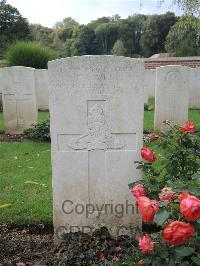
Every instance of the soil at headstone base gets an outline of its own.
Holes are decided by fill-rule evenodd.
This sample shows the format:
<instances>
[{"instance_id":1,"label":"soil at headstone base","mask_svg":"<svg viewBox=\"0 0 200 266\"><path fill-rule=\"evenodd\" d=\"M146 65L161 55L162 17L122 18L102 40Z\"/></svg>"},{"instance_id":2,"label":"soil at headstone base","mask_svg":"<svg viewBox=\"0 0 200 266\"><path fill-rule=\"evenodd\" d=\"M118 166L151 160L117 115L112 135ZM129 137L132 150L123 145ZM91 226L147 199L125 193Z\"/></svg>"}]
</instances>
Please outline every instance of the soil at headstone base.
<instances>
[{"instance_id":1,"label":"soil at headstone base","mask_svg":"<svg viewBox=\"0 0 200 266\"><path fill-rule=\"evenodd\" d=\"M0 224L0 266L8 265L28 266L63 265L99 265L106 259L110 262L133 260L135 252L137 248L137 241L126 236L119 236L113 239L106 228L102 228L96 231L92 234L86 234L81 232L65 234L63 237L64 241L56 246L54 245L53 230L53 226L50 224L17 224L12 223L8 224Z\"/></svg>"},{"instance_id":2,"label":"soil at headstone base","mask_svg":"<svg viewBox=\"0 0 200 266\"><path fill-rule=\"evenodd\" d=\"M27 140L24 135L16 135L4 134L0 134L0 142L12 142L21 141L19 142Z\"/></svg>"}]
</instances>

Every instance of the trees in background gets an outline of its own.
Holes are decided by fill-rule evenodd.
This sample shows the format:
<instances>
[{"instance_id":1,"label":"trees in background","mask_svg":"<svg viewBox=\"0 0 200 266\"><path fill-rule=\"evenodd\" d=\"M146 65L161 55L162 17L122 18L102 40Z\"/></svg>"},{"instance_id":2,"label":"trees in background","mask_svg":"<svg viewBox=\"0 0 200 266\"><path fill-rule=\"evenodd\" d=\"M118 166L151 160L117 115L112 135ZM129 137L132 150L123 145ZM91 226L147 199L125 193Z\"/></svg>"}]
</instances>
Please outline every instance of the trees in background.
<instances>
[{"instance_id":1,"label":"trees in background","mask_svg":"<svg viewBox=\"0 0 200 266\"><path fill-rule=\"evenodd\" d=\"M126 52L125 53L126 56L135 57L141 56L143 55L142 48L140 44L140 40L142 35L144 21L145 22L147 18L145 15L134 14L136 15L129 16L127 19L124 19L118 22L119 39L123 41L125 48Z\"/></svg>"},{"instance_id":2,"label":"trees in background","mask_svg":"<svg viewBox=\"0 0 200 266\"><path fill-rule=\"evenodd\" d=\"M71 55L77 56L78 55L85 55L89 54L92 55L96 54L96 49L95 36L95 32L91 28L87 26L83 26L80 31L77 37L73 42L71 46Z\"/></svg>"},{"instance_id":3,"label":"trees in background","mask_svg":"<svg viewBox=\"0 0 200 266\"><path fill-rule=\"evenodd\" d=\"M7 45L18 40L22 39L24 40L29 38L30 36L30 31L28 23L26 19L22 17L18 10L14 7L6 3L6 0L1 0L0 3L0 53L5 49Z\"/></svg>"},{"instance_id":4,"label":"trees in background","mask_svg":"<svg viewBox=\"0 0 200 266\"><path fill-rule=\"evenodd\" d=\"M122 40L117 40L114 45L112 49L112 54L115 55L120 56L124 56L126 52L126 50L124 46L124 44Z\"/></svg>"},{"instance_id":5,"label":"trees in background","mask_svg":"<svg viewBox=\"0 0 200 266\"><path fill-rule=\"evenodd\" d=\"M199 17L200 17L200 1L198 0L170 0L172 1L166 0L159 0L157 1L161 3L161 4L165 2L168 2L170 5L170 2L175 5L176 5L184 11L186 15L195 15Z\"/></svg>"},{"instance_id":6,"label":"trees in background","mask_svg":"<svg viewBox=\"0 0 200 266\"><path fill-rule=\"evenodd\" d=\"M177 19L174 13L168 12L163 15L154 15L148 16L137 14L130 16L126 19L121 19L119 15L116 15L112 17L103 17L92 21L86 25L80 25L71 18L64 19L63 22L57 22L51 35L54 44L53 47L59 50L63 56L67 56L91 54L117 54L132 57L140 57L149 56L159 52L165 52L165 39L171 27L176 23Z\"/></svg>"},{"instance_id":7,"label":"trees in background","mask_svg":"<svg viewBox=\"0 0 200 266\"><path fill-rule=\"evenodd\" d=\"M6 0L0 0L0 49L4 49L7 45L20 40L25 40L29 39L41 43L42 45L57 51L60 57L91 54L109 54L122 55L132 57L148 57L156 53L161 53L166 52L174 53L179 56L195 55L199 55L200 24L200 20L192 16L183 16L178 19L172 11L162 15L147 15L135 14L125 19L121 19L119 15L115 15L111 17L103 17L92 21L86 25L81 25L71 17L68 17L59 22L57 22L53 28L44 27L38 24L30 24L22 17L17 9L6 3ZM188 13L192 10L197 10L199 0L171 0L186 9ZM157 0L161 2L166 0Z\"/></svg>"},{"instance_id":8,"label":"trees in background","mask_svg":"<svg viewBox=\"0 0 200 266\"><path fill-rule=\"evenodd\" d=\"M200 21L198 18L186 16L185 17L181 17L176 24L174 24L173 28L172 26L166 38L166 42L165 46L167 51L175 53L178 56L195 56L200 55L200 38L199 34L200 28Z\"/></svg>"},{"instance_id":9,"label":"trees in background","mask_svg":"<svg viewBox=\"0 0 200 266\"><path fill-rule=\"evenodd\" d=\"M172 26L176 23L177 19L175 16L175 14L171 12L167 12L166 14L162 15L156 15L148 16L147 20L144 22L143 27L143 33L141 37L141 45L143 50L143 54L148 57L155 53L164 52L165 50L165 41L169 31Z\"/></svg>"},{"instance_id":10,"label":"trees in background","mask_svg":"<svg viewBox=\"0 0 200 266\"><path fill-rule=\"evenodd\" d=\"M51 47L52 45L52 40L51 35L53 31L54 30L47 27L45 27L39 24L30 24L29 27L32 41L33 40L39 42L44 45L48 47Z\"/></svg>"}]
</instances>

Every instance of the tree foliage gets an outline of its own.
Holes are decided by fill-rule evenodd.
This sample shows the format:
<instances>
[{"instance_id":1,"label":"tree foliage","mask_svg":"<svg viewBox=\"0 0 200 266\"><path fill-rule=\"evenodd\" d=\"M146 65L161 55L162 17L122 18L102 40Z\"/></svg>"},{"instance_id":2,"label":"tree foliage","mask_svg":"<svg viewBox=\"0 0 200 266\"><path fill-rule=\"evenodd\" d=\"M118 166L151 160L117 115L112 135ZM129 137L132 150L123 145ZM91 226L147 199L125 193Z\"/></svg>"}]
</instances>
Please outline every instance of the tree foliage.
<instances>
[{"instance_id":1,"label":"tree foliage","mask_svg":"<svg viewBox=\"0 0 200 266\"><path fill-rule=\"evenodd\" d=\"M95 33L92 29L87 26L83 27L78 36L75 40L71 47L71 54L74 55L87 55L87 54L91 55L95 54Z\"/></svg>"},{"instance_id":2,"label":"tree foliage","mask_svg":"<svg viewBox=\"0 0 200 266\"><path fill-rule=\"evenodd\" d=\"M26 39L29 37L30 33L29 27L28 23L26 19L22 17L18 10L14 7L6 3L6 0L1 0L0 3L0 50L4 49L8 44L17 40L22 39Z\"/></svg>"},{"instance_id":3,"label":"tree foliage","mask_svg":"<svg viewBox=\"0 0 200 266\"><path fill-rule=\"evenodd\" d=\"M185 14L189 15L193 15L200 16L200 1L198 0L171 0L171 3L178 6L180 8L185 12ZM159 1L162 5L164 2L168 2L169 4L169 1L167 0L159 0Z\"/></svg>"},{"instance_id":4,"label":"tree foliage","mask_svg":"<svg viewBox=\"0 0 200 266\"><path fill-rule=\"evenodd\" d=\"M165 51L165 50L164 46L166 37L170 29L174 24L177 20L174 13L170 12L165 13L167 14L162 15L158 15L148 16L147 20L144 22L143 27L143 33L141 37L141 45L143 49L143 52L145 56L149 56L155 53L157 53Z\"/></svg>"},{"instance_id":5,"label":"tree foliage","mask_svg":"<svg viewBox=\"0 0 200 266\"><path fill-rule=\"evenodd\" d=\"M171 28L166 38L166 42L165 46L167 51L175 53L178 56L195 56L200 55L200 39L199 35L200 27L200 21L198 18L187 16L183 17L181 17L177 23Z\"/></svg>"},{"instance_id":6,"label":"tree foliage","mask_svg":"<svg viewBox=\"0 0 200 266\"><path fill-rule=\"evenodd\" d=\"M120 56L124 56L126 51L124 45L124 44L122 40L117 40L114 45L112 50L112 54Z\"/></svg>"},{"instance_id":7,"label":"tree foliage","mask_svg":"<svg viewBox=\"0 0 200 266\"><path fill-rule=\"evenodd\" d=\"M39 24L30 24L21 16L16 8L6 4L6 0L0 0L0 49L18 40L25 40L29 39L38 42L44 46L56 50L60 57L79 55L96 54L111 54L122 55L132 57L148 57L156 53L174 52L178 55L184 56L191 55L199 55L199 46L200 32L199 19L192 16L184 16L180 18L176 17L174 13L170 12L160 15L149 15L135 14L123 19L117 14L111 17L102 17L92 21L86 25L82 25L70 17L65 18L61 21L57 22L53 28L44 27ZM195 2L195 0L191 0L191 4ZM187 21L190 17L190 22Z\"/></svg>"}]
</instances>

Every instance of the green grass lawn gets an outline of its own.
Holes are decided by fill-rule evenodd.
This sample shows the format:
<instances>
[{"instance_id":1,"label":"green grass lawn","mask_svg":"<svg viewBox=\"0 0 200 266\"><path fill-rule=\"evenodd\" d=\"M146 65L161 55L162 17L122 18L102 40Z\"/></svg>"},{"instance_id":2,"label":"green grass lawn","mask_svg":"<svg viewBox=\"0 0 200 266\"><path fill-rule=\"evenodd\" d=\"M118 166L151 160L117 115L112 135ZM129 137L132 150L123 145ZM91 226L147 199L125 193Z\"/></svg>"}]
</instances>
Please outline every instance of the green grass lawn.
<instances>
[{"instance_id":1,"label":"green grass lawn","mask_svg":"<svg viewBox=\"0 0 200 266\"><path fill-rule=\"evenodd\" d=\"M0 142L0 149L0 205L7 204L11 204L9 207L0 209L0 222L5 221L18 221L22 222L27 221L52 221L52 204L51 181L50 145L47 143L38 143L28 142L8 143Z\"/></svg>"},{"instance_id":2,"label":"green grass lawn","mask_svg":"<svg viewBox=\"0 0 200 266\"><path fill-rule=\"evenodd\" d=\"M145 111L144 114L144 130L147 131L151 131L151 133L154 129L154 111ZM188 120L191 122L196 123L194 124L198 125L198 129L200 130L200 109L190 109L189 112ZM154 100L152 97L149 101L148 105L150 108L154 108L155 105Z\"/></svg>"},{"instance_id":3,"label":"green grass lawn","mask_svg":"<svg viewBox=\"0 0 200 266\"><path fill-rule=\"evenodd\" d=\"M144 130L147 131L153 131L154 129L154 112L150 111L145 111L144 114ZM194 122L197 126L198 124L198 129L200 126L200 110L195 110L195 109L193 110L189 110L189 119L187 119L191 122Z\"/></svg>"},{"instance_id":4,"label":"green grass lawn","mask_svg":"<svg viewBox=\"0 0 200 266\"><path fill-rule=\"evenodd\" d=\"M29 141L25 142L8 143L0 142L0 206L6 204L12 204L8 207L4 208L0 208L0 222L4 221L27 222L41 221L52 222L52 202L51 179L50 145L47 143L36 143ZM145 111L144 124L145 130L153 130L153 111ZM200 124L200 110L189 110L189 120L198 124ZM46 120L49 116L49 112L39 112L38 119L38 123ZM3 130L3 117L1 112L0 115L0 130ZM154 105L153 100L151 100L150 105Z\"/></svg>"}]
</instances>

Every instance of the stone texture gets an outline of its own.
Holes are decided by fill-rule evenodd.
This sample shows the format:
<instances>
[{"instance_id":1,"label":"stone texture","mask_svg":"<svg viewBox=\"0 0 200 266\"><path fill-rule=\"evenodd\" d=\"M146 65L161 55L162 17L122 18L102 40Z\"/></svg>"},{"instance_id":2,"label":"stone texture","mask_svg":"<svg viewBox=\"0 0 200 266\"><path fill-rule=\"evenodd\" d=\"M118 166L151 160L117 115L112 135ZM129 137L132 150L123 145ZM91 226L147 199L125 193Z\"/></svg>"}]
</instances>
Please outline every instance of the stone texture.
<instances>
[{"instance_id":1,"label":"stone texture","mask_svg":"<svg viewBox=\"0 0 200 266\"><path fill-rule=\"evenodd\" d=\"M35 69L35 79L36 93L38 109L41 110L48 110L49 108L49 98L48 81L48 71L45 69Z\"/></svg>"},{"instance_id":2,"label":"stone texture","mask_svg":"<svg viewBox=\"0 0 200 266\"><path fill-rule=\"evenodd\" d=\"M190 90L189 107L191 108L200 109L200 68L195 68L190 70Z\"/></svg>"},{"instance_id":3,"label":"stone texture","mask_svg":"<svg viewBox=\"0 0 200 266\"><path fill-rule=\"evenodd\" d=\"M2 92L3 90L2 85L3 81L2 68L0 68L0 109L2 105Z\"/></svg>"},{"instance_id":4,"label":"stone texture","mask_svg":"<svg viewBox=\"0 0 200 266\"><path fill-rule=\"evenodd\" d=\"M144 95L145 95L144 99L145 103L148 103L149 98L155 97L155 88L156 74L156 70L151 70L145 69L144 82Z\"/></svg>"},{"instance_id":5,"label":"stone texture","mask_svg":"<svg viewBox=\"0 0 200 266\"><path fill-rule=\"evenodd\" d=\"M188 67L180 66L164 66L156 69L156 84L155 105L154 127L157 129L164 129L165 127L162 121L168 120L175 123L180 124L186 122L188 119L189 90L189 84L190 70Z\"/></svg>"},{"instance_id":6,"label":"stone texture","mask_svg":"<svg viewBox=\"0 0 200 266\"><path fill-rule=\"evenodd\" d=\"M143 139L143 85L141 81L143 74L143 65L141 60L111 56L83 56L56 60L49 63L49 77L51 130L52 150L54 218L55 233L64 227L66 232L72 230L69 226L75 226L77 230L83 230L83 226L87 226L89 231L105 224L114 235L121 226L134 227L138 226L138 215L129 214L132 208L128 207L128 211L126 215L126 202L134 205L134 200L128 188L129 183L140 178L140 172L135 168L134 161L140 159L139 154ZM84 206L90 204L91 214L87 216L85 211L81 214L76 213L76 206L79 212L82 208L80 204ZM116 208L120 209L120 205L116 204L122 204L125 214L120 218L116 217ZM101 215L98 215L98 207L103 207ZM65 213L73 208L72 214ZM107 210L104 204L110 205ZM113 213L110 212L113 207Z\"/></svg>"},{"instance_id":7,"label":"stone texture","mask_svg":"<svg viewBox=\"0 0 200 266\"><path fill-rule=\"evenodd\" d=\"M17 66L18 67L7 67L2 70L3 76L4 77L3 82L3 106L4 124L4 128L6 133L15 134L21 134L26 129L30 127L37 122L37 108L35 92L35 80L34 69L30 68Z\"/></svg>"}]
</instances>

